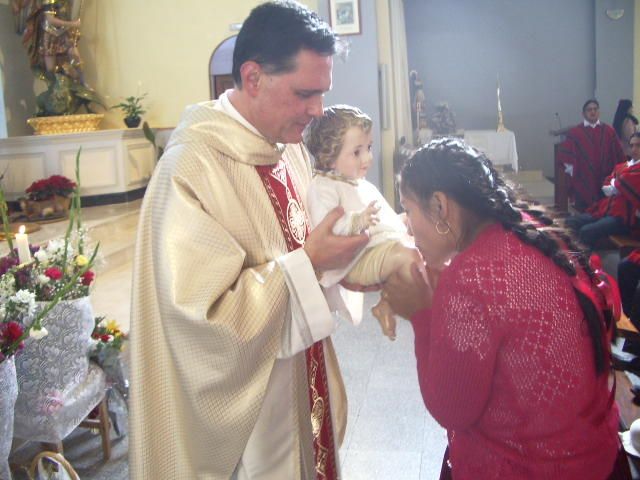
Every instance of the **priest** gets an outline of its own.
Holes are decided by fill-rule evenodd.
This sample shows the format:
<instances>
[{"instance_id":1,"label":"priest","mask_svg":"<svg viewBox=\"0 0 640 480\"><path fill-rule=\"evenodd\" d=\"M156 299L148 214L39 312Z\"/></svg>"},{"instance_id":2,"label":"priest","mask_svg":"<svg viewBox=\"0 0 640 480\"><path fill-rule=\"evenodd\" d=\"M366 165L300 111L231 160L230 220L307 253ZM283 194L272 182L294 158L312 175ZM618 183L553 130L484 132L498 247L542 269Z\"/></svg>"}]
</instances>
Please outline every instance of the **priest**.
<instances>
[{"instance_id":1,"label":"priest","mask_svg":"<svg viewBox=\"0 0 640 480\"><path fill-rule=\"evenodd\" d=\"M343 213L338 207L310 234L305 201L311 174L309 155L300 142L306 125L323 111L322 95L331 88L332 58L338 46L336 37L317 15L294 1L263 3L250 12L237 38L233 58L234 87L217 100L188 107L170 140L150 184L143 203L135 252L131 336L132 375L130 472L133 480L252 479L339 479L338 449L346 418L346 398L330 338L336 324L316 281L320 271L346 265L368 241L365 235L339 237L332 234L332 226Z\"/></svg>"}]
</instances>

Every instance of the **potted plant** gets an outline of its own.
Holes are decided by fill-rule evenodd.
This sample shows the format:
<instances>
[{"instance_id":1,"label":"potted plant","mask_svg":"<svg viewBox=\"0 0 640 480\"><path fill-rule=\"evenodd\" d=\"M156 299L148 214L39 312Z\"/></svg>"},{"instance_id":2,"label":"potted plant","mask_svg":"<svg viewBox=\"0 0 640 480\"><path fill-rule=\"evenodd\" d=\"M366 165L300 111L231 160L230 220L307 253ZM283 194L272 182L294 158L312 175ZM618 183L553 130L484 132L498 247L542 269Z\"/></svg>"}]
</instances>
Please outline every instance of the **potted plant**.
<instances>
[{"instance_id":1,"label":"potted plant","mask_svg":"<svg viewBox=\"0 0 640 480\"><path fill-rule=\"evenodd\" d=\"M55 218L55 217L66 218L69 210L71 200L71 196L76 186L74 182L62 175L54 175L47 178L38 180L32 183L25 191L27 196L20 199L20 205L23 212L29 219L36 220L43 220L48 217Z\"/></svg>"},{"instance_id":2,"label":"potted plant","mask_svg":"<svg viewBox=\"0 0 640 480\"><path fill-rule=\"evenodd\" d=\"M143 107L141 102L146 97L147 93L145 93L140 96L130 96L125 98L124 101L111 107L114 108L118 108L122 110L125 115L124 121L128 128L136 128L140 124L141 118L140 116L146 112Z\"/></svg>"}]
</instances>

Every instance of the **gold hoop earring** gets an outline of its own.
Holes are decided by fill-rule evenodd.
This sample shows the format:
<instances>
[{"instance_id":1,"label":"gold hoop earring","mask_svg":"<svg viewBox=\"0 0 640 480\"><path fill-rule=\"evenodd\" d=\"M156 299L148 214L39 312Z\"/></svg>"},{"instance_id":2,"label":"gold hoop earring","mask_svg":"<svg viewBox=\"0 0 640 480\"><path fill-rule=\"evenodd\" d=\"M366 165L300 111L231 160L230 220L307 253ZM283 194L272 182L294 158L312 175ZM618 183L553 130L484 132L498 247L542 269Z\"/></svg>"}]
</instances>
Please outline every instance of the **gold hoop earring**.
<instances>
[{"instance_id":1,"label":"gold hoop earring","mask_svg":"<svg viewBox=\"0 0 640 480\"><path fill-rule=\"evenodd\" d=\"M436 232L438 233L438 234L443 236L449 234L451 230L449 225L446 221L440 220L439 219L435 225ZM442 230L442 228L441 223L445 224L446 230Z\"/></svg>"}]
</instances>

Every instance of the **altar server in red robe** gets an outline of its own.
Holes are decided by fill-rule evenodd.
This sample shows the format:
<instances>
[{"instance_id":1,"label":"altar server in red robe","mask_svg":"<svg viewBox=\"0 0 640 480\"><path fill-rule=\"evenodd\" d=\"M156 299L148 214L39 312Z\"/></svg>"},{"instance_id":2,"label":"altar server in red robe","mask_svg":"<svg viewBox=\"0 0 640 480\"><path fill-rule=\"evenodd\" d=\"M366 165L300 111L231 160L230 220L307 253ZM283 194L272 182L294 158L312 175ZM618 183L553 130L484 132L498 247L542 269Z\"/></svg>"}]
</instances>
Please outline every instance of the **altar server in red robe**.
<instances>
[{"instance_id":1,"label":"altar server in red robe","mask_svg":"<svg viewBox=\"0 0 640 480\"><path fill-rule=\"evenodd\" d=\"M565 171L569 176L569 194L572 199L577 210L583 211L603 197L600 188L604 179L612 170L616 164L626 160L623 150L614 129L599 120L599 104L597 100L591 98L583 106L583 123L572 128L567 134L565 141L561 144L558 155L558 161L564 164Z\"/></svg>"}]
</instances>

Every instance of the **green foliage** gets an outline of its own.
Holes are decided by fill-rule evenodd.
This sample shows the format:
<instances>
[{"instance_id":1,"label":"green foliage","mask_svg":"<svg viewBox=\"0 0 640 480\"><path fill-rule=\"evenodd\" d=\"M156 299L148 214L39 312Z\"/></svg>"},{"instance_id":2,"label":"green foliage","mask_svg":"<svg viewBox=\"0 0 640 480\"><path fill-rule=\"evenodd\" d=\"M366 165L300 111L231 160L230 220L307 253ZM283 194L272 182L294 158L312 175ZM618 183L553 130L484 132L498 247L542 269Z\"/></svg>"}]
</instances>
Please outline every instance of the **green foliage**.
<instances>
[{"instance_id":1,"label":"green foliage","mask_svg":"<svg viewBox=\"0 0 640 480\"><path fill-rule=\"evenodd\" d=\"M122 110L125 115L125 118L130 118L142 116L141 115L147 112L143 109L142 100L146 97L147 93L142 94L144 95L138 96L130 96L125 98L124 101L112 106L111 108L118 108Z\"/></svg>"}]
</instances>

